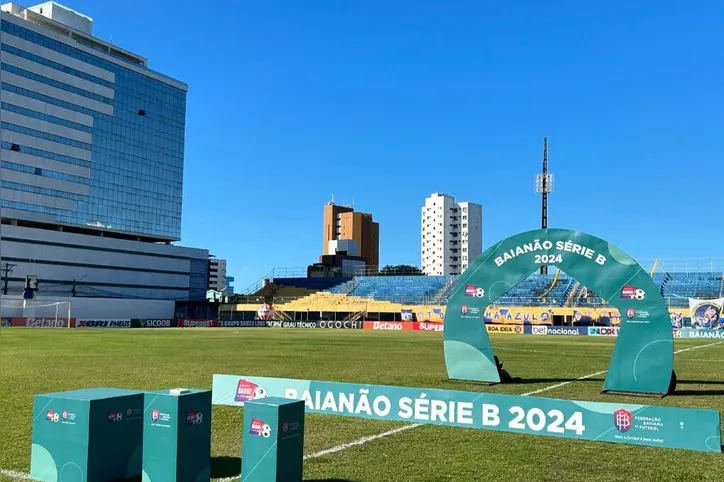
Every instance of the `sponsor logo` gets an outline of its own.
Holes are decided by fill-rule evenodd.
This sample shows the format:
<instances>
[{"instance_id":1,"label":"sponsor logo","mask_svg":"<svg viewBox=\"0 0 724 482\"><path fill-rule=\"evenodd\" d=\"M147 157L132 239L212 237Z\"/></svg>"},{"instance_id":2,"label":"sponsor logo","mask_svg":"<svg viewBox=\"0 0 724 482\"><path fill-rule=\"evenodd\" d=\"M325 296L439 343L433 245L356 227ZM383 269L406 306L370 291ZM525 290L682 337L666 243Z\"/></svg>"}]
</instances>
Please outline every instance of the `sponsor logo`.
<instances>
[{"instance_id":1,"label":"sponsor logo","mask_svg":"<svg viewBox=\"0 0 724 482\"><path fill-rule=\"evenodd\" d=\"M121 412L109 412L107 418L108 422L114 423L121 422L123 419L123 413Z\"/></svg>"},{"instance_id":2,"label":"sponsor logo","mask_svg":"<svg viewBox=\"0 0 724 482\"><path fill-rule=\"evenodd\" d=\"M185 422L188 425L199 425L203 423L203 413L199 412L192 411L188 411L186 415Z\"/></svg>"},{"instance_id":3,"label":"sponsor logo","mask_svg":"<svg viewBox=\"0 0 724 482\"><path fill-rule=\"evenodd\" d=\"M51 409L46 410L46 420L49 421L56 423L60 420L60 417L58 413Z\"/></svg>"},{"instance_id":4,"label":"sponsor logo","mask_svg":"<svg viewBox=\"0 0 724 482\"><path fill-rule=\"evenodd\" d=\"M265 327L268 325L262 320L223 320L218 323L222 327L233 327L237 328L248 327Z\"/></svg>"},{"instance_id":5,"label":"sponsor logo","mask_svg":"<svg viewBox=\"0 0 724 482\"><path fill-rule=\"evenodd\" d=\"M385 330L398 331L403 329L402 323L392 322L373 322L373 330Z\"/></svg>"},{"instance_id":6,"label":"sponsor logo","mask_svg":"<svg viewBox=\"0 0 724 482\"><path fill-rule=\"evenodd\" d=\"M549 327L546 334L549 335L577 336L581 333L575 328L567 328Z\"/></svg>"},{"instance_id":7,"label":"sponsor logo","mask_svg":"<svg viewBox=\"0 0 724 482\"><path fill-rule=\"evenodd\" d=\"M141 328L150 328L171 327L172 325L172 320L168 319L161 319L149 320L141 319L139 321Z\"/></svg>"},{"instance_id":8,"label":"sponsor logo","mask_svg":"<svg viewBox=\"0 0 724 482\"><path fill-rule=\"evenodd\" d=\"M269 438L272 433L271 427L260 419L256 418L253 418L251 424L250 430L249 434L257 436L261 436L265 438Z\"/></svg>"},{"instance_id":9,"label":"sponsor logo","mask_svg":"<svg viewBox=\"0 0 724 482\"><path fill-rule=\"evenodd\" d=\"M461 305L461 318L483 319L483 313L479 307L471 307L467 305Z\"/></svg>"},{"instance_id":10,"label":"sponsor logo","mask_svg":"<svg viewBox=\"0 0 724 482\"><path fill-rule=\"evenodd\" d=\"M633 424L633 417L632 413L624 409L619 409L614 412L614 425L616 429L620 432L624 433L629 431Z\"/></svg>"},{"instance_id":11,"label":"sponsor logo","mask_svg":"<svg viewBox=\"0 0 724 482\"><path fill-rule=\"evenodd\" d=\"M626 285L621 288L620 298L627 299L644 300L646 294L644 290L630 285Z\"/></svg>"},{"instance_id":12,"label":"sponsor logo","mask_svg":"<svg viewBox=\"0 0 724 482\"><path fill-rule=\"evenodd\" d=\"M467 284L465 290L465 296L468 297L474 297L481 298L485 296L485 291L483 288L477 287L478 286Z\"/></svg>"},{"instance_id":13,"label":"sponsor logo","mask_svg":"<svg viewBox=\"0 0 724 482\"><path fill-rule=\"evenodd\" d=\"M671 331L673 331L673 336L676 338L680 338L682 335L680 330L676 328L675 328Z\"/></svg>"},{"instance_id":14,"label":"sponsor logo","mask_svg":"<svg viewBox=\"0 0 724 482\"><path fill-rule=\"evenodd\" d=\"M251 400L263 399L267 397L267 393L265 389L254 383L244 379L240 379L238 383L235 397L235 401L240 402L245 402Z\"/></svg>"},{"instance_id":15,"label":"sponsor logo","mask_svg":"<svg viewBox=\"0 0 724 482\"><path fill-rule=\"evenodd\" d=\"M358 329L362 328L362 324L360 322L352 321L320 321L316 323L319 328L332 329Z\"/></svg>"},{"instance_id":16,"label":"sponsor logo","mask_svg":"<svg viewBox=\"0 0 724 482\"><path fill-rule=\"evenodd\" d=\"M131 328L131 319L126 319L124 320L78 320L77 327L82 328Z\"/></svg>"},{"instance_id":17,"label":"sponsor logo","mask_svg":"<svg viewBox=\"0 0 724 482\"><path fill-rule=\"evenodd\" d=\"M282 424L282 438L290 438L298 436L301 426L300 422L296 421L284 421Z\"/></svg>"},{"instance_id":18,"label":"sponsor logo","mask_svg":"<svg viewBox=\"0 0 724 482\"><path fill-rule=\"evenodd\" d=\"M51 328L55 328L66 327L68 326L67 320L63 319L49 318L36 318L31 317L26 318L25 327Z\"/></svg>"},{"instance_id":19,"label":"sponsor logo","mask_svg":"<svg viewBox=\"0 0 724 482\"><path fill-rule=\"evenodd\" d=\"M153 426L160 427L169 428L171 425L171 414L162 412L159 410L154 408L151 412L151 422Z\"/></svg>"},{"instance_id":20,"label":"sponsor logo","mask_svg":"<svg viewBox=\"0 0 724 482\"><path fill-rule=\"evenodd\" d=\"M417 327L419 331L431 331L440 332L444 331L444 326L442 323L438 323L420 322Z\"/></svg>"},{"instance_id":21,"label":"sponsor logo","mask_svg":"<svg viewBox=\"0 0 724 482\"><path fill-rule=\"evenodd\" d=\"M546 326L532 326L532 334L535 335L546 335L548 332L548 327Z\"/></svg>"},{"instance_id":22,"label":"sponsor logo","mask_svg":"<svg viewBox=\"0 0 724 482\"><path fill-rule=\"evenodd\" d=\"M486 327L487 331L493 333L521 334L522 330L519 325L491 325L487 324Z\"/></svg>"},{"instance_id":23,"label":"sponsor logo","mask_svg":"<svg viewBox=\"0 0 724 482\"><path fill-rule=\"evenodd\" d=\"M648 319L650 315L648 311L642 310L634 310L632 307L626 310L627 323L648 323Z\"/></svg>"},{"instance_id":24,"label":"sponsor logo","mask_svg":"<svg viewBox=\"0 0 724 482\"><path fill-rule=\"evenodd\" d=\"M215 327L217 324L217 320L200 320L182 319L180 325L181 327L190 328L206 328Z\"/></svg>"},{"instance_id":25,"label":"sponsor logo","mask_svg":"<svg viewBox=\"0 0 724 482\"><path fill-rule=\"evenodd\" d=\"M618 336L620 328L618 327L588 327L588 334L591 336Z\"/></svg>"},{"instance_id":26,"label":"sponsor logo","mask_svg":"<svg viewBox=\"0 0 724 482\"><path fill-rule=\"evenodd\" d=\"M62 421L61 423L65 425L75 425L76 421L76 414L68 412L67 410L63 410L62 413Z\"/></svg>"}]
</instances>

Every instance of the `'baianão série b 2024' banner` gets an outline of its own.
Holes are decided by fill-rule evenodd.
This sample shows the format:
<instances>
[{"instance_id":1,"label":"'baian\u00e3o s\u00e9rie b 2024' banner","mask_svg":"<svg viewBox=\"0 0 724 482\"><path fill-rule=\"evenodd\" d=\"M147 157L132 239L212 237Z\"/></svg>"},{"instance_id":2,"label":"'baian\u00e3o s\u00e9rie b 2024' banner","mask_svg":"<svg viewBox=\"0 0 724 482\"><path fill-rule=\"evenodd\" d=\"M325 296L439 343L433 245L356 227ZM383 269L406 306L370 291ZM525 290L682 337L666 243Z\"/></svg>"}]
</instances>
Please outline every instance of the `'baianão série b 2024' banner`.
<instances>
[{"instance_id":1,"label":"'baian\u00e3o s\u00e9rie b 2024' banner","mask_svg":"<svg viewBox=\"0 0 724 482\"><path fill-rule=\"evenodd\" d=\"M720 416L718 411L628 404L589 402L475 392L306 380L215 374L213 378L212 403L216 405L243 406L244 402L267 397L280 397L305 401L306 412L350 416L371 419L493 430L524 434L713 452L721 452Z\"/></svg>"}]
</instances>

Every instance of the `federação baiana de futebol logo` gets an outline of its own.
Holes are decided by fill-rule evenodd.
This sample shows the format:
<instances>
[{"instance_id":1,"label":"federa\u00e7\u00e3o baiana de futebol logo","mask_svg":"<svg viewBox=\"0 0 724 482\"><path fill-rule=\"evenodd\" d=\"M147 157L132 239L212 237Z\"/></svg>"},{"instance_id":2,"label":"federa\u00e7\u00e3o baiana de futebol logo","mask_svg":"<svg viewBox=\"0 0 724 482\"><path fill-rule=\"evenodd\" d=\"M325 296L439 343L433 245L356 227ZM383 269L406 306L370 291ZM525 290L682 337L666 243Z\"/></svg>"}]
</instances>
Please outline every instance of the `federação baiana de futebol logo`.
<instances>
[{"instance_id":1,"label":"federa\u00e7\u00e3o baiana de futebol logo","mask_svg":"<svg viewBox=\"0 0 724 482\"><path fill-rule=\"evenodd\" d=\"M632 413L624 409L619 409L614 412L614 424L617 430L623 433L628 432L631 428L633 424L633 417Z\"/></svg>"}]
</instances>

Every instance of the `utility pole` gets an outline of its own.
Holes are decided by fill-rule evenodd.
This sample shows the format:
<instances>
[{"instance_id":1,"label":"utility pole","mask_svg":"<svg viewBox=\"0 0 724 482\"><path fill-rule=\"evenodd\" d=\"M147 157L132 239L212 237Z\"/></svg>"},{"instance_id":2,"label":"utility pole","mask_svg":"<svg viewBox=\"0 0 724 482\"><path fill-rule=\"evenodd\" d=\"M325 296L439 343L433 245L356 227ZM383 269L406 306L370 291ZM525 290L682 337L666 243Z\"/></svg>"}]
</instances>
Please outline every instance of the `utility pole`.
<instances>
[{"instance_id":1,"label":"utility pole","mask_svg":"<svg viewBox=\"0 0 724 482\"><path fill-rule=\"evenodd\" d=\"M548 194L553 192L553 174L548 174L548 168L547 137L544 137L542 173L536 174L535 181L535 192L541 194L542 194L541 217L541 229L547 229L548 225ZM547 264L541 267L540 274L548 274Z\"/></svg>"},{"instance_id":2,"label":"utility pole","mask_svg":"<svg viewBox=\"0 0 724 482\"><path fill-rule=\"evenodd\" d=\"M9 275L13 273L14 268L18 265L8 263L6 262L2 268L4 285L3 290L3 295L7 295Z\"/></svg>"}]
</instances>

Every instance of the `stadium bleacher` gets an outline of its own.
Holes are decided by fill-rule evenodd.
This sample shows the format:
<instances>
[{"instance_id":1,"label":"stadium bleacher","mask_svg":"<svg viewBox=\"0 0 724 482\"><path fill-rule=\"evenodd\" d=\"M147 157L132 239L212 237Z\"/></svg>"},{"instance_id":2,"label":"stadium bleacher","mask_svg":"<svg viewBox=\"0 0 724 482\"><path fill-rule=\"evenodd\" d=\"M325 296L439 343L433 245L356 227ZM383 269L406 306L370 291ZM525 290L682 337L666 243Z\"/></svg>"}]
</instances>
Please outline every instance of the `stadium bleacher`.
<instances>
[{"instance_id":1,"label":"stadium bleacher","mask_svg":"<svg viewBox=\"0 0 724 482\"><path fill-rule=\"evenodd\" d=\"M297 308L304 306L324 307L325 303L343 305L352 309L368 309L371 302L377 308L399 309L402 305L444 305L457 277L451 276L358 276L343 278L274 278L273 283L279 286L299 288L299 296L290 307ZM495 302L498 306L600 306L606 304L600 297L564 274L557 275L535 273L519 283ZM670 307L688 307L688 297L708 299L721 297L724 285L722 276L707 272L656 272L652 278Z\"/></svg>"}]
</instances>

